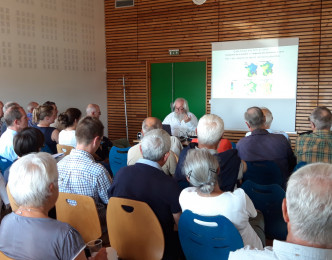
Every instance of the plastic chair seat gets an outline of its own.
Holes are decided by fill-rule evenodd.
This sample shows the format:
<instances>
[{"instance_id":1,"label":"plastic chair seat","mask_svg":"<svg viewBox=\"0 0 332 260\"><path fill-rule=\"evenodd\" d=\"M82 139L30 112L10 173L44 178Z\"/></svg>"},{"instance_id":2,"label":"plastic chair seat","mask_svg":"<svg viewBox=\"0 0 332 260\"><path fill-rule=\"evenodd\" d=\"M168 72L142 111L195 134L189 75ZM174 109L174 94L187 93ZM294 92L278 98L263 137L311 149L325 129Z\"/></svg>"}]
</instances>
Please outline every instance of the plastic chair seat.
<instances>
[{"instance_id":1,"label":"plastic chair seat","mask_svg":"<svg viewBox=\"0 0 332 260\"><path fill-rule=\"evenodd\" d=\"M283 219L282 210L282 202L285 197L285 192L280 186L276 184L266 185L260 185L248 180L241 187L251 199L256 209L260 210L264 214L265 228L265 235L270 239L274 239L285 240L287 235L287 225Z\"/></svg>"}]
</instances>

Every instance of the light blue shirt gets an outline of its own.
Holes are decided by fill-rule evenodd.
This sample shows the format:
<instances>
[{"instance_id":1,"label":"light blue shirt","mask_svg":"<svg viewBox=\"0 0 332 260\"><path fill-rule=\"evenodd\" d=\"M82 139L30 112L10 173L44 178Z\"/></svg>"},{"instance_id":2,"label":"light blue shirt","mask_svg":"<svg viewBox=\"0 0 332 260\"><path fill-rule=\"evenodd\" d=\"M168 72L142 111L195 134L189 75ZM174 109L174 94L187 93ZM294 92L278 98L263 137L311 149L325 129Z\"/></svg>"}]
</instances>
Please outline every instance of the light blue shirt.
<instances>
[{"instance_id":1,"label":"light blue shirt","mask_svg":"<svg viewBox=\"0 0 332 260\"><path fill-rule=\"evenodd\" d=\"M13 139L17 132L11 129L7 128L7 130L1 135L0 140L0 156L1 156L13 162L13 161L17 159L18 157L14 150L13 145Z\"/></svg>"},{"instance_id":2,"label":"light blue shirt","mask_svg":"<svg viewBox=\"0 0 332 260\"><path fill-rule=\"evenodd\" d=\"M135 163L140 163L148 165L156 168L162 171L163 171L163 170L159 164L158 163L147 159L142 158L140 159Z\"/></svg>"}]
</instances>

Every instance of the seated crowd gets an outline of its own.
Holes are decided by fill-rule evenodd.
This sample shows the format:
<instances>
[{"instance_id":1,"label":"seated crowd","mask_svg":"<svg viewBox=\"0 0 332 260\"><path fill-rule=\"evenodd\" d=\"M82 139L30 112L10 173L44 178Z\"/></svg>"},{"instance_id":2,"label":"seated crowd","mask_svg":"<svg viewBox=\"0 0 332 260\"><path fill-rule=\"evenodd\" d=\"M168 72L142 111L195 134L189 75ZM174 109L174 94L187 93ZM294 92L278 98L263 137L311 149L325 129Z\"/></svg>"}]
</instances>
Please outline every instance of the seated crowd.
<instances>
[{"instance_id":1,"label":"seated crowd","mask_svg":"<svg viewBox=\"0 0 332 260\"><path fill-rule=\"evenodd\" d=\"M60 192L79 194L94 198L103 233L107 233L106 212L108 201L112 196L145 202L150 206L160 223L165 239L164 259L184 259L177 226L182 213L187 210L202 216L224 216L230 220L242 237L244 248L230 253L229 259L332 259L332 164L332 135L330 130L332 123L332 114L327 107L316 107L310 115L311 131L297 137L294 154L288 135L284 132L271 130L272 114L268 108L250 107L244 114L245 123L250 131L234 146L224 137L224 122L218 115L205 114L199 120L189 110L188 102L181 97L173 102L173 111L162 121L154 117L147 117L142 123L142 140L128 150L127 165L115 173L111 171L108 159L112 143L104 134L104 126L99 119L101 112L97 104L88 104L84 117L78 108L69 108L59 115L55 102L48 101L41 105L31 101L27 107L27 112L16 102L0 103L0 156L13 164L0 174L0 201L3 208L8 209L9 203L5 185L19 208L3 217L0 227L0 252L14 259L86 259L84 242L80 233L68 224L56 220L55 205ZM282 173L283 183L287 184L286 197L279 209L283 216L288 233L285 241L273 240L273 247L264 247L271 242L266 239L263 213L255 208L255 203L241 187L247 168L247 162L273 160ZM74 147L68 155L55 159L49 154L57 154L57 144ZM196 130L197 139L182 145L179 136L193 134ZM93 259L107 259L107 253L104 247ZM163 124L170 124L172 137L163 128ZM294 172L295 165L301 162L308 164Z\"/></svg>"}]
</instances>

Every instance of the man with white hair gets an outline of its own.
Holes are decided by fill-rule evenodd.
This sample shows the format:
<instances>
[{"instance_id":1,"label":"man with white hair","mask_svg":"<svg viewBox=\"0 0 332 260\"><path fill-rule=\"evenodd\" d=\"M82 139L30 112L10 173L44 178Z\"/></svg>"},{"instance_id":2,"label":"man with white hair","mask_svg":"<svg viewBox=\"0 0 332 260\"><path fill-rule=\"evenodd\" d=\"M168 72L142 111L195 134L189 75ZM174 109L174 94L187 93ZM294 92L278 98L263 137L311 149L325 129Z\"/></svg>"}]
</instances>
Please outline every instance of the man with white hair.
<instances>
[{"instance_id":1,"label":"man with white hair","mask_svg":"<svg viewBox=\"0 0 332 260\"><path fill-rule=\"evenodd\" d=\"M124 167L119 170L116 175L109 191L109 196L119 197L131 199L145 202L149 205L156 215L160 223L163 230L165 241L165 249L163 259L177 259L179 247L177 234L174 230L174 224L178 225L178 221L181 214L181 208L179 204L179 198L180 192L174 179L165 175L161 168L168 159L171 143L169 134L165 131L161 129L154 129L145 134L140 145L143 156L143 159L139 159L135 165Z\"/></svg>"},{"instance_id":2,"label":"man with white hair","mask_svg":"<svg viewBox=\"0 0 332 260\"><path fill-rule=\"evenodd\" d=\"M263 250L244 248L230 254L229 259L253 259L257 260L262 259L267 260L278 259L319 260L332 259L332 165L324 163L314 163L301 168L292 174L288 182L286 196L282 204L283 217L287 224L288 234L285 242L276 240L273 241L273 248L267 247Z\"/></svg>"},{"instance_id":3,"label":"man with white hair","mask_svg":"<svg viewBox=\"0 0 332 260\"><path fill-rule=\"evenodd\" d=\"M20 131L27 127L28 123L26 114L23 108L17 105L14 105L7 109L4 116L6 124L8 126L5 132L1 135L0 140L0 155L5 158L13 162L13 161L17 159L17 155L14 150L13 145L13 140L15 135Z\"/></svg>"},{"instance_id":4,"label":"man with white hair","mask_svg":"<svg viewBox=\"0 0 332 260\"><path fill-rule=\"evenodd\" d=\"M298 162L302 162L301 161L309 163L316 162L325 162L332 163L332 135L331 131L332 117L331 111L326 107L321 106L314 109L309 118L312 131L311 133L306 133L301 135L296 139L295 152Z\"/></svg>"},{"instance_id":5,"label":"man with white hair","mask_svg":"<svg viewBox=\"0 0 332 260\"><path fill-rule=\"evenodd\" d=\"M262 110L258 107L249 107L245 113L245 122L252 134L239 140L236 147L238 151L239 155L242 160L249 161L262 161L266 160L273 161L278 165L283 175L284 182L289 176L292 172L296 164L296 159L293 152L289 142L283 135L277 134L271 134L266 130L264 126L265 122L265 117Z\"/></svg>"},{"instance_id":6,"label":"man with white hair","mask_svg":"<svg viewBox=\"0 0 332 260\"><path fill-rule=\"evenodd\" d=\"M289 137L288 134L282 131L275 131L271 129L271 125L273 120L273 116L271 111L267 108L265 107L261 107L261 109L264 115L266 120L264 125L264 129L265 129L270 133L276 134L280 134L284 135L289 141ZM246 135L247 136L251 135L251 131L249 132L247 132Z\"/></svg>"},{"instance_id":7,"label":"man with white hair","mask_svg":"<svg viewBox=\"0 0 332 260\"><path fill-rule=\"evenodd\" d=\"M162 123L165 124L169 124L171 127L172 135L177 136L187 136L189 132L194 132L196 129L197 123L197 119L195 115L189 111L188 101L183 98L177 98L174 102L172 107L173 111L168 115L166 117Z\"/></svg>"},{"instance_id":8,"label":"man with white hair","mask_svg":"<svg viewBox=\"0 0 332 260\"><path fill-rule=\"evenodd\" d=\"M162 167L163 171L168 175L174 175L177 163L177 157L179 156L180 152L182 149L182 145L178 138L173 136L171 136L171 144L170 153L168 158L166 162ZM162 129L162 125L161 121L157 118L153 117L148 117L143 121L142 126L142 132L143 136L150 131L154 129ZM141 145L140 144L136 144L136 145L130 148L128 152L127 163L128 165L132 165L136 163L139 159L143 158L142 154L140 150Z\"/></svg>"},{"instance_id":9,"label":"man with white hair","mask_svg":"<svg viewBox=\"0 0 332 260\"><path fill-rule=\"evenodd\" d=\"M187 181L185 176L182 171L184 162L189 149L197 149L204 148L208 149L211 153L217 157L219 163L220 169L221 174L218 175L218 182L221 190L226 191L233 191L238 179L242 179L243 174L246 170L246 163L240 159L237 153L237 149L231 149L221 153L217 153L218 146L224 132L224 123L222 119L216 115L212 114L206 114L199 120L197 128L198 143L191 143L185 148L181 152L175 174L175 177L179 184L181 188L186 188L189 184Z\"/></svg>"}]
</instances>

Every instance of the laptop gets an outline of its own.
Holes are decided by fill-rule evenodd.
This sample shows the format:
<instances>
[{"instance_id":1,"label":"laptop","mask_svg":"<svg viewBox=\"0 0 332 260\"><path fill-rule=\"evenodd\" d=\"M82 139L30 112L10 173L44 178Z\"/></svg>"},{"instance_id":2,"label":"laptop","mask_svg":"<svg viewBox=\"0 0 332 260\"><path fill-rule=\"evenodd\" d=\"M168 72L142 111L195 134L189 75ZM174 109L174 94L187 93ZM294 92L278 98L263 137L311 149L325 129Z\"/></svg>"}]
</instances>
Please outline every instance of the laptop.
<instances>
[{"instance_id":1,"label":"laptop","mask_svg":"<svg viewBox=\"0 0 332 260\"><path fill-rule=\"evenodd\" d=\"M171 126L168 124L162 124L162 126L163 130L164 130L171 136L172 135L171 130Z\"/></svg>"}]
</instances>

